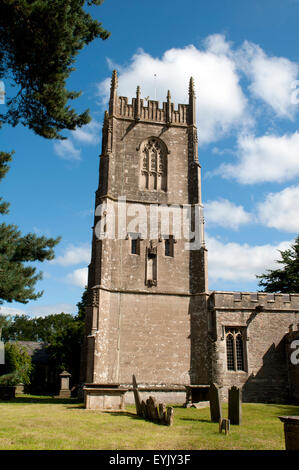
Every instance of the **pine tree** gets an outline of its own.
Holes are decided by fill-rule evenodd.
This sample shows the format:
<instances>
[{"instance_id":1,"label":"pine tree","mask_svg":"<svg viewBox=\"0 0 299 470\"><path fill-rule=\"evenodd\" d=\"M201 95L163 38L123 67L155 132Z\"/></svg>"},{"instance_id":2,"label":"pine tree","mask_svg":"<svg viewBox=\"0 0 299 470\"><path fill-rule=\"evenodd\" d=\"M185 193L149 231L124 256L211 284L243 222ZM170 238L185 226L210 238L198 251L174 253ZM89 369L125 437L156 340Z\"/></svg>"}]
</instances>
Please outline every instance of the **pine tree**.
<instances>
[{"instance_id":1,"label":"pine tree","mask_svg":"<svg viewBox=\"0 0 299 470\"><path fill-rule=\"evenodd\" d=\"M37 134L47 138L62 138L60 132L64 129L74 130L90 121L89 111L78 114L67 104L68 100L72 100L80 96L80 92L68 91L66 87L66 81L74 68L73 66L77 53L96 38L107 39L110 33L105 30L99 22L95 20L83 8L94 5L98 6L102 4L103 0L21 0L1 0L0 5L0 79L11 80L17 91L15 96L7 100L8 111L4 114L0 114L0 122L6 122L14 126L20 123L33 130Z\"/></svg>"},{"instance_id":2,"label":"pine tree","mask_svg":"<svg viewBox=\"0 0 299 470\"><path fill-rule=\"evenodd\" d=\"M0 305L4 301L10 302L15 301L23 303L39 298L43 292L35 292L35 283L42 278L42 274L36 272L36 268L28 265L29 262L50 260L54 258L54 248L60 240L60 238L52 239L54 238L39 237L33 233L28 233L24 237L15 225L8 225L3 222L0 226ZM8 163L11 159L11 154L0 151L0 182L8 170ZM1 201L0 206L0 213L8 213L8 203Z\"/></svg>"},{"instance_id":3,"label":"pine tree","mask_svg":"<svg viewBox=\"0 0 299 470\"><path fill-rule=\"evenodd\" d=\"M107 39L110 33L86 11L86 7L102 5L103 0L0 0L0 78L11 82L16 89L16 95L6 100L7 112L0 115L0 127L4 122L15 126L20 123L47 139L64 139L61 133L64 129L73 130L90 122L89 110L79 114L68 105L68 101L80 97L80 92L70 91L66 89L66 82L74 68L75 59L79 51L95 39ZM50 260L54 258L54 248L61 238L39 237L32 233L23 236L16 226L3 223L0 226L0 303L16 301L23 303L39 298L43 292L35 292L35 284L43 276L26 262ZM13 153L0 152L0 182L6 173ZM9 204L0 198L0 214L7 214Z\"/></svg>"},{"instance_id":4,"label":"pine tree","mask_svg":"<svg viewBox=\"0 0 299 470\"><path fill-rule=\"evenodd\" d=\"M294 243L291 248L284 251L279 250L281 255L281 259L276 261L283 266L281 269L269 270L264 274L257 276L259 280L259 286L263 288L265 292L280 293L299 293L299 236L297 236Z\"/></svg>"}]
</instances>

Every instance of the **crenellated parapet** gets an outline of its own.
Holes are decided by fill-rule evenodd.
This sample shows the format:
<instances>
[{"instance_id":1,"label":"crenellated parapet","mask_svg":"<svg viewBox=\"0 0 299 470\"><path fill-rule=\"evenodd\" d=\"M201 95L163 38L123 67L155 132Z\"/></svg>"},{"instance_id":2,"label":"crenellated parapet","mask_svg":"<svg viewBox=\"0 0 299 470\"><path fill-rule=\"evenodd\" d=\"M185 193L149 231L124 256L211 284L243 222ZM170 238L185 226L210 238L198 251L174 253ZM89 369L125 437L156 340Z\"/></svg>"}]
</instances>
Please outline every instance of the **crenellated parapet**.
<instances>
[{"instance_id":1,"label":"crenellated parapet","mask_svg":"<svg viewBox=\"0 0 299 470\"><path fill-rule=\"evenodd\" d=\"M120 96L117 99L116 109L114 111L114 116L117 117L135 120L135 110L139 109L138 118L142 121L152 121L156 123L186 125L188 125L188 105L184 104L179 104L177 110L174 109L174 104L168 101L163 103L161 108L158 101L152 100L147 100L145 105L144 99L139 99L133 98L130 104L127 97Z\"/></svg>"},{"instance_id":2,"label":"crenellated parapet","mask_svg":"<svg viewBox=\"0 0 299 470\"><path fill-rule=\"evenodd\" d=\"M215 291L210 294L209 303L209 309L212 310L226 311L235 310L239 311L242 310L271 311L290 311L299 312L299 294L270 293L262 292L219 292Z\"/></svg>"},{"instance_id":3,"label":"crenellated parapet","mask_svg":"<svg viewBox=\"0 0 299 470\"><path fill-rule=\"evenodd\" d=\"M166 125L177 125L182 126L195 125L195 96L193 91L189 100L189 104L179 104L176 110L174 104L171 100L170 92L168 90L166 102L163 102L161 107L159 101L147 99L142 99L140 96L140 86L137 87L136 96L129 102L129 97L117 96L117 87L118 83L116 71L113 71L111 83L109 107L109 115L114 117L137 121L160 123Z\"/></svg>"}]
</instances>

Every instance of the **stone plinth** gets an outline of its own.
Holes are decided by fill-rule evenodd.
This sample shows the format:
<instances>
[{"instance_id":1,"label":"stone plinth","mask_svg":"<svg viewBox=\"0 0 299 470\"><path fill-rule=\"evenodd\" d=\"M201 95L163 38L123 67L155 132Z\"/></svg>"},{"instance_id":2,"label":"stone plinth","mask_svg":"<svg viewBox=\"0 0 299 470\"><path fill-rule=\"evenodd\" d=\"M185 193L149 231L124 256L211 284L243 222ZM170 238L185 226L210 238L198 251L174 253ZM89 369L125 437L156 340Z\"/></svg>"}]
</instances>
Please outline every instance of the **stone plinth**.
<instances>
[{"instance_id":1,"label":"stone plinth","mask_svg":"<svg viewBox=\"0 0 299 470\"><path fill-rule=\"evenodd\" d=\"M125 395L128 389L124 388L120 388L119 385L113 384L85 384L84 389L83 387L85 408L87 409L110 410L125 410Z\"/></svg>"},{"instance_id":2,"label":"stone plinth","mask_svg":"<svg viewBox=\"0 0 299 470\"><path fill-rule=\"evenodd\" d=\"M60 374L59 374L61 381L61 385L59 394L59 398L70 398L71 396L71 392L69 386L69 382L71 375L71 374L66 371L64 371Z\"/></svg>"},{"instance_id":3,"label":"stone plinth","mask_svg":"<svg viewBox=\"0 0 299 470\"><path fill-rule=\"evenodd\" d=\"M279 416L279 418L284 424L285 442L286 450L299 450L299 416Z\"/></svg>"}]
</instances>

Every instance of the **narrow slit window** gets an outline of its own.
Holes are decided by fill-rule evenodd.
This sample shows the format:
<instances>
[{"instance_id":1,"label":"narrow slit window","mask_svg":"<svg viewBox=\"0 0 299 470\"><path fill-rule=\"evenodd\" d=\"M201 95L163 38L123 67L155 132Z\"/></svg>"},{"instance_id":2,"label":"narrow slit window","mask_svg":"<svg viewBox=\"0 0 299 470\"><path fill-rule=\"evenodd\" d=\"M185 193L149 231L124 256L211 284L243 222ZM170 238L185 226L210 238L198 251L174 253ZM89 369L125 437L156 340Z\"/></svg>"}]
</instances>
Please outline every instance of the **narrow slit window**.
<instances>
[{"instance_id":1,"label":"narrow slit window","mask_svg":"<svg viewBox=\"0 0 299 470\"><path fill-rule=\"evenodd\" d=\"M138 237L134 237L132 238L131 239L131 254L138 255L140 255L140 238Z\"/></svg>"},{"instance_id":2,"label":"narrow slit window","mask_svg":"<svg viewBox=\"0 0 299 470\"><path fill-rule=\"evenodd\" d=\"M234 354L233 349L234 351L233 342L233 336L232 334L228 334L226 338L227 356L227 366L228 370L234 370Z\"/></svg>"},{"instance_id":3,"label":"narrow slit window","mask_svg":"<svg viewBox=\"0 0 299 470\"><path fill-rule=\"evenodd\" d=\"M243 343L243 339L241 334L237 334L236 339L236 354L237 370L244 370L244 358Z\"/></svg>"},{"instance_id":4,"label":"narrow slit window","mask_svg":"<svg viewBox=\"0 0 299 470\"><path fill-rule=\"evenodd\" d=\"M173 257L174 255L174 239L172 235L170 235L169 238L165 238L165 256L169 257Z\"/></svg>"}]
</instances>

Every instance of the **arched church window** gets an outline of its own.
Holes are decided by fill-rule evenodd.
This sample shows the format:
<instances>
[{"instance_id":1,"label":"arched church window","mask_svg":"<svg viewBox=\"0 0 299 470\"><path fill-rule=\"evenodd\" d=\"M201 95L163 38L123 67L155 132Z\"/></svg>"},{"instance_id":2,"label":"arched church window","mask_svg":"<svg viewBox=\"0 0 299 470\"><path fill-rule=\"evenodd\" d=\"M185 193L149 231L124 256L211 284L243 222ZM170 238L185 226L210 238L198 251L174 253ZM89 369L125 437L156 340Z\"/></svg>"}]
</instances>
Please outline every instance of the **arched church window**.
<instances>
[{"instance_id":1,"label":"arched church window","mask_svg":"<svg viewBox=\"0 0 299 470\"><path fill-rule=\"evenodd\" d=\"M229 370L240 371L238 370L245 371L244 350L244 335L242 329L238 328L226 328L225 331L226 342L227 364L227 369Z\"/></svg>"},{"instance_id":2,"label":"arched church window","mask_svg":"<svg viewBox=\"0 0 299 470\"><path fill-rule=\"evenodd\" d=\"M165 144L156 138L149 138L141 145L141 168L140 183L141 189L161 191L167 191L167 152Z\"/></svg>"}]
</instances>

